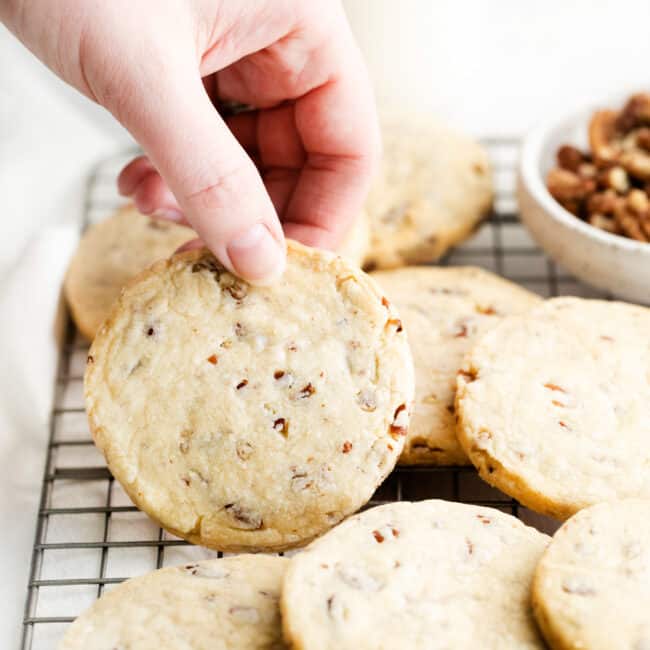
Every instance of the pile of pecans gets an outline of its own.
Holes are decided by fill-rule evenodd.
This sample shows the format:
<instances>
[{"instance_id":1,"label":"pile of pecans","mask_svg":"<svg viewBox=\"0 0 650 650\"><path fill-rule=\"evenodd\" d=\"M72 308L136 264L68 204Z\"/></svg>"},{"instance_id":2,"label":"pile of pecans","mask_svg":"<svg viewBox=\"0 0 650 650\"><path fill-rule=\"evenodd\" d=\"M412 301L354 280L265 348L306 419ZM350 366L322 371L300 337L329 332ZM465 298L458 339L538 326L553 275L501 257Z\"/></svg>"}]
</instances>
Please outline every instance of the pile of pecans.
<instances>
[{"instance_id":1,"label":"pile of pecans","mask_svg":"<svg viewBox=\"0 0 650 650\"><path fill-rule=\"evenodd\" d=\"M563 145L557 152L557 166L548 173L547 186L552 196L565 208L579 218L602 230L643 242L650 242L650 94L638 94L631 97L621 111L600 110L593 115L589 126L589 140L591 153L584 153L571 145Z\"/></svg>"}]
</instances>

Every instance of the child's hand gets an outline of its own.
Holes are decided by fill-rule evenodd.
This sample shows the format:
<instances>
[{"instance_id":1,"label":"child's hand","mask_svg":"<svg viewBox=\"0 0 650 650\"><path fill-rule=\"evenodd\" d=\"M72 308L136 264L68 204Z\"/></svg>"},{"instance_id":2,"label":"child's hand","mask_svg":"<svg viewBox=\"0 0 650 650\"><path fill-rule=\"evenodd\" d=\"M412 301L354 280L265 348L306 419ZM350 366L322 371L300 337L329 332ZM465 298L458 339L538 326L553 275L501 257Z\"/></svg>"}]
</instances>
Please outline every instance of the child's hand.
<instances>
[{"instance_id":1,"label":"child's hand","mask_svg":"<svg viewBox=\"0 0 650 650\"><path fill-rule=\"evenodd\" d=\"M120 192L132 196L142 212L186 220L226 266L249 280L268 281L282 271L285 259L283 234L311 245L335 248L361 207L379 151L379 135L368 77L339 3L334 0L6 0L0 3L0 18L40 58L63 79L106 108L132 133L149 157L136 159L123 170L119 180ZM222 120L213 105L217 100L247 103L259 110Z\"/></svg>"}]
</instances>

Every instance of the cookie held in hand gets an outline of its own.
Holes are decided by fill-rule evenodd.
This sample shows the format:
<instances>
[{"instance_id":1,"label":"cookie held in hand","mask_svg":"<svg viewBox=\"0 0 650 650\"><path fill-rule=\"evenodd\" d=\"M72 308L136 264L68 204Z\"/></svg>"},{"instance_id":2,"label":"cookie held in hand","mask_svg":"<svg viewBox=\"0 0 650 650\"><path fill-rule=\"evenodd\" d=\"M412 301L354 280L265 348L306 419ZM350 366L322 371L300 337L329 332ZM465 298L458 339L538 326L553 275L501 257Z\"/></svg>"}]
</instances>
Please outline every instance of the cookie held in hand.
<instances>
[{"instance_id":1,"label":"cookie held in hand","mask_svg":"<svg viewBox=\"0 0 650 650\"><path fill-rule=\"evenodd\" d=\"M338 256L289 243L287 269L282 278L270 287L253 287L229 274L207 250L187 252L154 265L126 287L90 350L85 380L86 403L92 433L112 472L135 503L169 531L198 544L222 550L280 550L302 545L362 506L393 467L403 447L413 395L413 367L405 332L395 311L369 277Z\"/></svg>"}]
</instances>

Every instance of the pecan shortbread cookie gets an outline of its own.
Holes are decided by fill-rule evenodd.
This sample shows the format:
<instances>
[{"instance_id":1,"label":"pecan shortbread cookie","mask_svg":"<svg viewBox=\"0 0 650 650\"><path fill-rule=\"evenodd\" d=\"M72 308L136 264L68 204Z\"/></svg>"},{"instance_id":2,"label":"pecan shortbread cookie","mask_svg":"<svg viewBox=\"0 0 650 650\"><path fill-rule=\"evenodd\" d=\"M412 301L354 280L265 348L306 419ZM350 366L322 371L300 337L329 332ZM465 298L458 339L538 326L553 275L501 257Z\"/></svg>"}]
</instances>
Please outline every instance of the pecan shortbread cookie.
<instances>
[{"instance_id":1,"label":"pecan shortbread cookie","mask_svg":"<svg viewBox=\"0 0 650 650\"><path fill-rule=\"evenodd\" d=\"M456 377L465 355L480 336L506 315L524 312L542 301L538 296L512 283L484 270L470 267L411 267L396 270L376 272L372 275L398 309L406 329L414 360L416 375L416 395L406 443L399 462L403 464L468 464L469 460L459 443L456 434L455 405Z\"/></svg>"},{"instance_id":2,"label":"pecan shortbread cookie","mask_svg":"<svg viewBox=\"0 0 650 650\"><path fill-rule=\"evenodd\" d=\"M393 114L384 118L382 131L384 144L383 161L366 203L366 210L370 219L370 247L364 264L368 268L390 268L433 261L439 258L451 247L468 237L488 214L493 200L492 178L487 153L478 143L449 129L428 117Z\"/></svg>"},{"instance_id":3,"label":"pecan shortbread cookie","mask_svg":"<svg viewBox=\"0 0 650 650\"><path fill-rule=\"evenodd\" d=\"M473 464L477 467L483 479L537 511L563 520L584 507L603 501L636 496L650 497L650 408L650 309L621 303L560 297L549 301L523 315L508 317L485 335L466 358L457 385L458 437Z\"/></svg>"},{"instance_id":4,"label":"pecan shortbread cookie","mask_svg":"<svg viewBox=\"0 0 650 650\"><path fill-rule=\"evenodd\" d=\"M579 648L594 650L647 650L650 646L650 618L647 613L650 600L650 501L631 499L598 504L578 512L558 530L538 565L533 582L533 607L535 615L545 637L552 648L561 650Z\"/></svg>"},{"instance_id":5,"label":"pecan shortbread cookie","mask_svg":"<svg viewBox=\"0 0 650 650\"><path fill-rule=\"evenodd\" d=\"M290 243L285 276L270 287L253 287L229 274L207 250L192 251L155 264L125 289L90 350L85 380L86 402L92 432L112 472L138 506L172 532L194 542L221 550L284 549L304 544L362 506L393 467L403 447L413 395L413 368L406 335L396 312L367 275L336 255Z\"/></svg>"},{"instance_id":6,"label":"pecan shortbread cookie","mask_svg":"<svg viewBox=\"0 0 650 650\"><path fill-rule=\"evenodd\" d=\"M288 564L285 558L259 555L242 555L158 570L122 583L103 596L70 626L58 650L158 650L162 648L192 650L279 650L283 648L279 603L282 580Z\"/></svg>"},{"instance_id":7,"label":"pecan shortbread cookie","mask_svg":"<svg viewBox=\"0 0 650 650\"><path fill-rule=\"evenodd\" d=\"M89 227L83 236L68 269L64 285L64 292L74 320L81 334L88 339L92 340L124 285L137 274L158 260L169 256L180 246L195 236L190 229L170 222L152 219L141 214L132 206L127 206L105 220Z\"/></svg>"},{"instance_id":8,"label":"pecan shortbread cookie","mask_svg":"<svg viewBox=\"0 0 650 650\"><path fill-rule=\"evenodd\" d=\"M548 541L547 537L513 517L494 509L436 500L415 503L401 502L374 508L350 518L293 558L285 577L281 599L282 620L286 641L296 650L380 650L429 650L479 647L485 650L500 650L505 647L531 650L545 647L535 625L530 602L530 587L535 567Z\"/></svg>"}]
</instances>

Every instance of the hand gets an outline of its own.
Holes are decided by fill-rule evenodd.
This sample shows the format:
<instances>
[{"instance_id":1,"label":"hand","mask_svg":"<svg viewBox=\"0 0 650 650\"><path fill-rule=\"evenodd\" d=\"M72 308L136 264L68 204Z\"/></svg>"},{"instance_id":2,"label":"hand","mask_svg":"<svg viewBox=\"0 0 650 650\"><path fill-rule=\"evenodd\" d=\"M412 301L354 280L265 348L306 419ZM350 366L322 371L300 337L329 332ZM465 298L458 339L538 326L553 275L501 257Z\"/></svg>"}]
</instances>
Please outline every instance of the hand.
<instances>
[{"instance_id":1,"label":"hand","mask_svg":"<svg viewBox=\"0 0 650 650\"><path fill-rule=\"evenodd\" d=\"M284 235L315 246L335 249L361 208L379 152L378 127L368 78L338 0L4 0L0 5L0 17L23 42L59 76L111 112L133 135L148 155L132 161L120 174L119 190L133 198L141 212L178 220L186 220L227 268L250 281L267 282L283 271L285 257ZM233 101L253 105L257 110L222 119L212 102Z\"/></svg>"}]
</instances>

